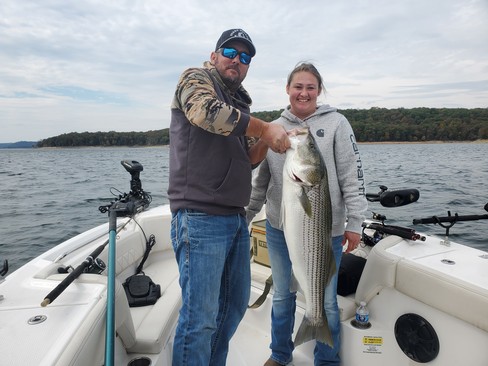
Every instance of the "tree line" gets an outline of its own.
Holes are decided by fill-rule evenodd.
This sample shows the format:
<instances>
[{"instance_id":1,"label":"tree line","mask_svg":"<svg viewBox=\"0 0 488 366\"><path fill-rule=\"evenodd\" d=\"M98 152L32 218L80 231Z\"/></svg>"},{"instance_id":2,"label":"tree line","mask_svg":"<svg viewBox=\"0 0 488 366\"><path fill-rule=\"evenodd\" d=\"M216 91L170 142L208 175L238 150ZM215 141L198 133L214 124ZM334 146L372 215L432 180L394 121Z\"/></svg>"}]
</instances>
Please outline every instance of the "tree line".
<instances>
[{"instance_id":1,"label":"tree line","mask_svg":"<svg viewBox=\"0 0 488 366\"><path fill-rule=\"evenodd\" d=\"M467 109L463 108L414 108L410 109L400 108L396 109L376 108L369 109L349 109L339 110L351 123L358 142L411 142L434 141L473 141L483 139L488 139L488 108ZM166 145L170 143L169 136L169 128L144 132L98 132L68 133L42 140L37 143L37 147L67 147L90 146L145 146ZM251 115L269 122L278 118L284 109L272 111L255 112Z\"/></svg>"},{"instance_id":2,"label":"tree line","mask_svg":"<svg viewBox=\"0 0 488 366\"><path fill-rule=\"evenodd\" d=\"M117 132L113 131L105 132L84 132L80 133L74 132L63 134L45 139L38 142L36 147L61 147L100 146L104 147L115 146L146 146L169 145L169 129L163 129L161 130L153 130L145 132Z\"/></svg>"}]
</instances>

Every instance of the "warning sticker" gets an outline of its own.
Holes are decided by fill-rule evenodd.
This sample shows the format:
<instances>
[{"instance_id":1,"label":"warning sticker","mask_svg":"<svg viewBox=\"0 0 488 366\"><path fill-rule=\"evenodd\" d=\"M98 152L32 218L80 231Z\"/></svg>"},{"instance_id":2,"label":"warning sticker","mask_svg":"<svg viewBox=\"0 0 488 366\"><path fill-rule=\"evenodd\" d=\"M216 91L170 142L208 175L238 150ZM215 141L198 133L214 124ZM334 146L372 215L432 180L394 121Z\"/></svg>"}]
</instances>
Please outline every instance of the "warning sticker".
<instances>
[{"instance_id":1,"label":"warning sticker","mask_svg":"<svg viewBox=\"0 0 488 366\"><path fill-rule=\"evenodd\" d=\"M362 353L366 353L381 354L382 352L381 347L383 344L383 337L365 336L363 338L363 344L365 348Z\"/></svg>"},{"instance_id":2,"label":"warning sticker","mask_svg":"<svg viewBox=\"0 0 488 366\"><path fill-rule=\"evenodd\" d=\"M364 337L363 338L363 344L366 345L382 345L383 343L383 338L381 337L370 337L366 336Z\"/></svg>"}]
</instances>

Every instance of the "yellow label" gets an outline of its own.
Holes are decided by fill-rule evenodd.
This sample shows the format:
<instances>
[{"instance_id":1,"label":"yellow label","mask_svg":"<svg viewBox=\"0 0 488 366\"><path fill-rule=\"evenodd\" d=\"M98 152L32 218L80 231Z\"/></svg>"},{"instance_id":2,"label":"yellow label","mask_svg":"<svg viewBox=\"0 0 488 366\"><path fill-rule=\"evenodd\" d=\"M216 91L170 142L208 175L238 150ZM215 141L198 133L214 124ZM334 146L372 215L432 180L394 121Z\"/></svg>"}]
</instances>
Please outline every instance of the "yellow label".
<instances>
[{"instance_id":1,"label":"yellow label","mask_svg":"<svg viewBox=\"0 0 488 366\"><path fill-rule=\"evenodd\" d=\"M381 346L383 343L383 338L381 337L369 337L365 336L364 338L363 336L363 344L366 345L372 345Z\"/></svg>"}]
</instances>

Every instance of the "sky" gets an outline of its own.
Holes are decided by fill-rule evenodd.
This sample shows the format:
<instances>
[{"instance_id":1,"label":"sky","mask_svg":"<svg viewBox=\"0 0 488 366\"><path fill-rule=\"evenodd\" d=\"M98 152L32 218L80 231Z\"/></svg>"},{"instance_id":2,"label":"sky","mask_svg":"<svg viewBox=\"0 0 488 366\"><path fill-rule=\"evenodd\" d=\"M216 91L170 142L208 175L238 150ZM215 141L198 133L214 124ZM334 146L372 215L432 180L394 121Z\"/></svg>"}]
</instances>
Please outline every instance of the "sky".
<instances>
[{"instance_id":1,"label":"sky","mask_svg":"<svg viewBox=\"0 0 488 366\"><path fill-rule=\"evenodd\" d=\"M430 107L437 108L488 108L488 0L318 0L296 1L279 0L213 1L184 0L170 1L76 0L0 0L0 142L35 141L69 132L126 131L144 131L169 128L171 102L180 73L188 67L200 67L210 56L221 33L229 28L242 28L250 35L257 50L243 84L253 99L252 112L278 110L290 104L284 87L288 74L299 61L314 62L323 77L326 91L319 101L341 109L398 108Z\"/></svg>"}]
</instances>

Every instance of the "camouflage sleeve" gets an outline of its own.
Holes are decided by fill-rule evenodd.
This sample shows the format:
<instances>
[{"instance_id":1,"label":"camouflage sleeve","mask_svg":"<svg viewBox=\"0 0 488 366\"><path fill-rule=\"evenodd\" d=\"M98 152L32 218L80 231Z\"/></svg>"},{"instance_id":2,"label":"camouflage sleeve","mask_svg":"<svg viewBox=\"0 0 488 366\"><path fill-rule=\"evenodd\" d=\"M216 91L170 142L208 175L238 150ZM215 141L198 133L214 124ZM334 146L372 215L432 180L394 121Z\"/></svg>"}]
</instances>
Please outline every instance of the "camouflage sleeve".
<instances>
[{"instance_id":1,"label":"camouflage sleeve","mask_svg":"<svg viewBox=\"0 0 488 366\"><path fill-rule=\"evenodd\" d=\"M219 100L214 88L213 82L209 76L204 70L195 68L187 70L182 74L178 83L172 108L177 108L183 111L190 123L215 134L230 135L240 122L247 124L242 117L241 111Z\"/></svg>"}]
</instances>

